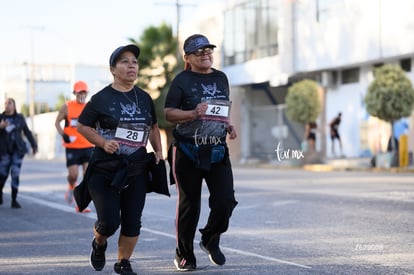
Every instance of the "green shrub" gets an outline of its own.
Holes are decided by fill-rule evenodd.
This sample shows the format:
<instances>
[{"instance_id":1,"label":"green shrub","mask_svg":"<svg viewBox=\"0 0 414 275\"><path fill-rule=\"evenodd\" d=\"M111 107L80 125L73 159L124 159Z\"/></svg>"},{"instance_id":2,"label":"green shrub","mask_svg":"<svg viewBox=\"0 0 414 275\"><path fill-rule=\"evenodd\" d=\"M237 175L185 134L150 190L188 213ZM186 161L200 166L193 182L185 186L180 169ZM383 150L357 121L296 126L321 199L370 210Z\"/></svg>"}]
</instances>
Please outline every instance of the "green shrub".
<instances>
[{"instance_id":1,"label":"green shrub","mask_svg":"<svg viewBox=\"0 0 414 275\"><path fill-rule=\"evenodd\" d=\"M318 116L321 111L321 104L319 96L319 87L317 83L313 80L305 79L294 84L288 89L288 93L286 97L286 113L288 117L292 120L305 124L309 122L315 122Z\"/></svg>"},{"instance_id":2,"label":"green shrub","mask_svg":"<svg viewBox=\"0 0 414 275\"><path fill-rule=\"evenodd\" d=\"M410 80L399 66L387 64L376 69L374 72L375 79L369 86L365 99L366 109L369 114L385 121L393 123L395 121L401 118L410 116L414 106L414 92L412 84Z\"/></svg>"}]
</instances>

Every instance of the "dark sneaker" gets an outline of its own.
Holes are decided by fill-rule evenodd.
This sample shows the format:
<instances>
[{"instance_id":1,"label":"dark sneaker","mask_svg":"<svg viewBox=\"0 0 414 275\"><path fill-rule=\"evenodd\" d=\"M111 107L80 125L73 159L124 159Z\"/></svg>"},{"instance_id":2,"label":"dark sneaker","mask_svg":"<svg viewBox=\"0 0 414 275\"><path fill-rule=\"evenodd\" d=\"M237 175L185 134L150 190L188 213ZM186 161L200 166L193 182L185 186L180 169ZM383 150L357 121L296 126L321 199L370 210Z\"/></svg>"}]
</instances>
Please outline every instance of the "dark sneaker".
<instances>
[{"instance_id":1,"label":"dark sneaker","mask_svg":"<svg viewBox=\"0 0 414 275\"><path fill-rule=\"evenodd\" d=\"M95 241L95 237L92 241L92 248L90 256L90 264L96 271L100 271L104 268L106 259L105 258L105 253L107 246L107 241L104 246L99 246Z\"/></svg>"},{"instance_id":2,"label":"dark sneaker","mask_svg":"<svg viewBox=\"0 0 414 275\"><path fill-rule=\"evenodd\" d=\"M175 265L177 270L180 271L192 271L196 270L196 264L188 261L184 258L176 254L174 261L174 265Z\"/></svg>"},{"instance_id":3,"label":"dark sneaker","mask_svg":"<svg viewBox=\"0 0 414 275\"><path fill-rule=\"evenodd\" d=\"M137 273L133 272L132 268L129 260L122 259L120 263L115 263L114 266L114 270L117 274L132 275L137 275Z\"/></svg>"},{"instance_id":4,"label":"dark sneaker","mask_svg":"<svg viewBox=\"0 0 414 275\"><path fill-rule=\"evenodd\" d=\"M212 249L209 250L203 243L201 240L199 244L200 246L200 247L204 252L208 254L210 260L213 264L220 265L224 265L226 260L225 256L224 255L221 251L219 247Z\"/></svg>"},{"instance_id":5,"label":"dark sneaker","mask_svg":"<svg viewBox=\"0 0 414 275\"><path fill-rule=\"evenodd\" d=\"M21 205L15 200L13 200L11 204L11 208L17 208L15 209L20 208L21 208Z\"/></svg>"}]
</instances>

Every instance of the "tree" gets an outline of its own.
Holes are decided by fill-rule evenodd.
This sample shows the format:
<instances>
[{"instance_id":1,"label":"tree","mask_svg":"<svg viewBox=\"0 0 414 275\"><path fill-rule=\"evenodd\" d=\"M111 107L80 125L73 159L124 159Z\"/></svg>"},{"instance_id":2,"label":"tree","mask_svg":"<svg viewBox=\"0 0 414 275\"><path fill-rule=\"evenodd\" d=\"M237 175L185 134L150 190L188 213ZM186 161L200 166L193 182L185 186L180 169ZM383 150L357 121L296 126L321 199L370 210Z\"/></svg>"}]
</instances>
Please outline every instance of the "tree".
<instances>
[{"instance_id":1,"label":"tree","mask_svg":"<svg viewBox=\"0 0 414 275\"><path fill-rule=\"evenodd\" d=\"M62 93L61 92L58 96L57 102L56 102L55 106L55 110L60 110L63 105L65 104L66 100L65 95Z\"/></svg>"},{"instance_id":2,"label":"tree","mask_svg":"<svg viewBox=\"0 0 414 275\"><path fill-rule=\"evenodd\" d=\"M310 122L315 122L317 118L321 111L321 103L319 97L319 86L314 80L305 79L294 84L288 89L288 93L286 97L286 113L289 118L302 124L306 124Z\"/></svg>"},{"instance_id":3,"label":"tree","mask_svg":"<svg viewBox=\"0 0 414 275\"><path fill-rule=\"evenodd\" d=\"M34 104L35 108L34 113L35 115L45 113L50 112L50 108L48 104L45 102L35 102ZM28 104L23 104L21 107L21 114L22 114L26 117L30 116L29 108L30 110L30 108Z\"/></svg>"},{"instance_id":4,"label":"tree","mask_svg":"<svg viewBox=\"0 0 414 275\"><path fill-rule=\"evenodd\" d=\"M145 90L150 93L154 101L159 127L166 130L171 129L172 125L165 119L164 112L164 106L165 98L172 80L177 71L179 63L176 58L177 40L173 35L172 28L164 23L162 23L159 27L151 26L146 28L138 41L132 38L128 39L133 43L139 46L141 51L139 59L140 71L137 84Z\"/></svg>"},{"instance_id":5,"label":"tree","mask_svg":"<svg viewBox=\"0 0 414 275\"><path fill-rule=\"evenodd\" d=\"M22 115L26 117L30 116L29 107L29 105L27 104L22 104L21 109L20 111Z\"/></svg>"},{"instance_id":6,"label":"tree","mask_svg":"<svg viewBox=\"0 0 414 275\"><path fill-rule=\"evenodd\" d=\"M377 68L374 71L375 78L368 88L368 91L365 97L366 110L369 114L387 122L391 123L391 137L393 136L393 123L401 118L410 116L414 107L414 91L412 83L401 68L395 65L388 64ZM395 145L394 138L391 138L392 150L394 151Z\"/></svg>"}]
</instances>

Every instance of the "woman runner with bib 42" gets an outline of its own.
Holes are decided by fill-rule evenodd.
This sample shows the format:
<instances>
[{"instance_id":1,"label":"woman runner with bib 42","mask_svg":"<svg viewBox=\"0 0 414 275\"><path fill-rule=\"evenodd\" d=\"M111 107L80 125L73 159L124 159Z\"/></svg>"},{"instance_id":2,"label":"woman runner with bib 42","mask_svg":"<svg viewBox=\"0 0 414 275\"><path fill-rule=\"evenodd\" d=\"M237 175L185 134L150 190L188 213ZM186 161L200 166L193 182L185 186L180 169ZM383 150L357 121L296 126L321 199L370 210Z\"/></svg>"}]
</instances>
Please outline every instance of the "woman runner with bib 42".
<instances>
[{"instance_id":1,"label":"woman runner with bib 42","mask_svg":"<svg viewBox=\"0 0 414 275\"><path fill-rule=\"evenodd\" d=\"M102 270L105 265L105 251L107 247L107 239L115 233L120 225L120 233L118 241L118 259L113 268L117 274L136 274L132 269L129 261L138 240L141 226L141 216L145 202L148 179L148 173L146 164L147 152L145 147L148 138L155 152L156 164L162 159L161 140L153 103L151 97L144 91L134 85L138 72L138 57L141 49L134 45L128 45L117 48L110 56L110 70L114 78L113 83L104 88L92 97L83 110L78 120L78 131L95 146L85 177L90 195L97 212L97 220L94 227L90 262L93 268L98 271Z\"/></svg>"},{"instance_id":2,"label":"woman runner with bib 42","mask_svg":"<svg viewBox=\"0 0 414 275\"><path fill-rule=\"evenodd\" d=\"M174 263L178 271L193 270L197 268L193 245L200 214L202 181L205 180L210 193L209 200L210 213L205 227L200 230L202 236L199 244L202 250L208 254L211 262L217 265L225 265L225 257L219 248L220 236L228 229L229 221L233 210L237 204L234 193L232 170L226 140L227 133L230 139L235 139L237 134L229 119L231 106L229 99L229 86L227 76L222 72L213 68L213 51L216 46L210 43L206 37L198 33L187 38L184 43L184 50L185 70L178 74L173 81L166 98L165 107L165 114L168 121L177 124L173 132L175 140L170 149L169 156L172 172L179 194L176 220L177 242Z\"/></svg>"}]
</instances>

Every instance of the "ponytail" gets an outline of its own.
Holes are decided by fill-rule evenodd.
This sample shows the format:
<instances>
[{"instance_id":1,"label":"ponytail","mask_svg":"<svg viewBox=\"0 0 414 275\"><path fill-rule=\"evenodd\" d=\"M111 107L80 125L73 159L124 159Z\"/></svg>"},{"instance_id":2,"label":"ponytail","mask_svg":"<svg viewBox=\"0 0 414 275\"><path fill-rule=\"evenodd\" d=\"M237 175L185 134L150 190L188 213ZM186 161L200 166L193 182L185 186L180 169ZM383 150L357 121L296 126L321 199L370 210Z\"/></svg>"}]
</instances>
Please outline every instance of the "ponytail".
<instances>
[{"instance_id":1,"label":"ponytail","mask_svg":"<svg viewBox=\"0 0 414 275\"><path fill-rule=\"evenodd\" d=\"M191 70L191 66L186 60L184 63L184 70Z\"/></svg>"}]
</instances>

